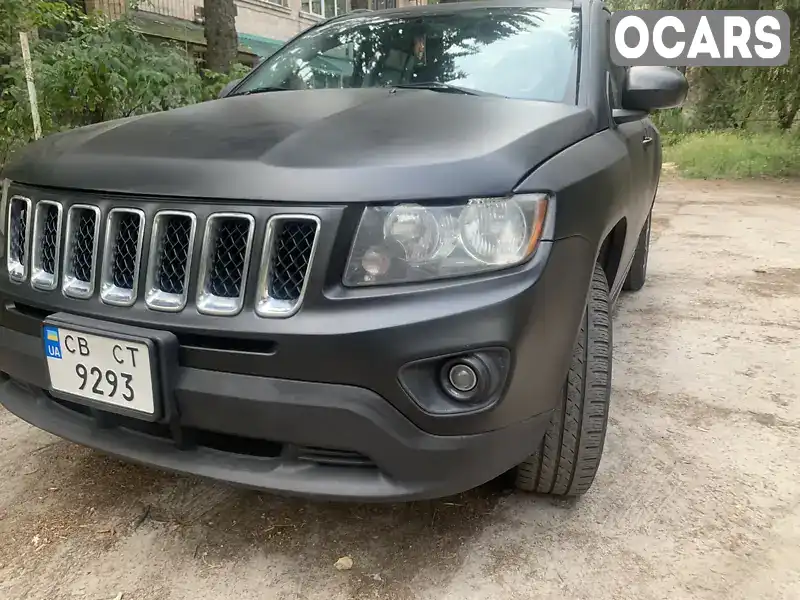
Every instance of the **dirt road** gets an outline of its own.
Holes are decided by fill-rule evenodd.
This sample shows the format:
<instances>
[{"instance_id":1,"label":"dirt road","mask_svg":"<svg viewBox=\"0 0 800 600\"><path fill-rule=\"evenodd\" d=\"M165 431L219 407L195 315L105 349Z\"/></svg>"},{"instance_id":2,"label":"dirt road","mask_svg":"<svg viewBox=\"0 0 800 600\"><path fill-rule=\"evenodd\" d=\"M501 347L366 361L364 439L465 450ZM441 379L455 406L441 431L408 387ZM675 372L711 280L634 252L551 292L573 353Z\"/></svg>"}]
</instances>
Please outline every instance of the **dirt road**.
<instances>
[{"instance_id":1,"label":"dirt road","mask_svg":"<svg viewBox=\"0 0 800 600\"><path fill-rule=\"evenodd\" d=\"M577 504L511 494L499 482L448 500L392 506L331 505L276 498L123 464L40 432L0 409L0 599L86 599L198 600L402 598L441 599L569 598L574 599L800 599L800 210L800 185L665 182L657 204L648 284L639 294L623 297L616 318L613 404L606 452L595 487ZM345 554L354 560L352 571L337 571L333 564Z\"/></svg>"}]
</instances>

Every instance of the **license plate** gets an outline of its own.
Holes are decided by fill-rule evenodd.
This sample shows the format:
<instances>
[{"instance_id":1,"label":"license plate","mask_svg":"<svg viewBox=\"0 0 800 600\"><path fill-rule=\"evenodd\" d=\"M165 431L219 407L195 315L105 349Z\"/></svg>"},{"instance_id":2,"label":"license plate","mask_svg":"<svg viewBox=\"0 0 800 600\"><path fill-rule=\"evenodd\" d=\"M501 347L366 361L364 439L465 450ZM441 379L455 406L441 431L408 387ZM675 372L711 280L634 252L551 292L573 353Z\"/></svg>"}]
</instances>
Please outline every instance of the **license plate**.
<instances>
[{"instance_id":1,"label":"license plate","mask_svg":"<svg viewBox=\"0 0 800 600\"><path fill-rule=\"evenodd\" d=\"M103 335L97 335L58 326L45 325L43 329L44 346L52 390L90 401L101 406L105 405L152 416L156 411L150 347L143 342Z\"/></svg>"}]
</instances>

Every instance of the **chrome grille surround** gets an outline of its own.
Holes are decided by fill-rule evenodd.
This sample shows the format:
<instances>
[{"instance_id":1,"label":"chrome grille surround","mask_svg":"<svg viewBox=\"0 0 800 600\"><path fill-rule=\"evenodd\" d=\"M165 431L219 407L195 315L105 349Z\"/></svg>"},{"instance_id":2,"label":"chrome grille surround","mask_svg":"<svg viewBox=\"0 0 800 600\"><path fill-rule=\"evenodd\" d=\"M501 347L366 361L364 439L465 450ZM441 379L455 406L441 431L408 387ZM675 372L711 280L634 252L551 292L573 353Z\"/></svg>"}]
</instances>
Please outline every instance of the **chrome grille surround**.
<instances>
[{"instance_id":1,"label":"chrome grille surround","mask_svg":"<svg viewBox=\"0 0 800 600\"><path fill-rule=\"evenodd\" d=\"M174 208L159 199L118 196L92 192L46 190L20 184L11 184L0 211L0 222L6 234L0 252L5 251L10 283L29 283L31 292L58 291L64 298L80 300L96 299L103 304L172 313L191 310L203 315L234 317L245 308L262 318L285 318L297 313L307 298L308 283L324 217L308 210L281 214L279 206L238 207L232 210L176 199ZM69 310L69 304L60 303L61 310Z\"/></svg>"},{"instance_id":2,"label":"chrome grille surround","mask_svg":"<svg viewBox=\"0 0 800 600\"><path fill-rule=\"evenodd\" d=\"M242 310L247 281L255 224L255 220L253 216L243 213L213 213L207 217L203 240L199 269L196 304L198 312L202 314L218 316L232 316L237 314ZM214 284L214 277L211 271L218 267L218 261L229 259L242 263L241 270L240 283L238 287L238 296L224 296L215 294L220 290ZM240 220L247 223L247 230L244 250L240 258L228 256L223 249L219 247L220 240L219 235L221 228L227 226L228 221Z\"/></svg>"},{"instance_id":3,"label":"chrome grille surround","mask_svg":"<svg viewBox=\"0 0 800 600\"><path fill-rule=\"evenodd\" d=\"M266 232L262 254L262 262L258 282L258 293L255 310L260 317L283 318L291 316L298 311L304 298L309 279L308 275L315 256L319 236L320 220L316 216L304 214L280 214L269 219ZM314 228L312 242L306 256L302 257L305 263L297 268L298 274L302 280L297 296L293 298L280 297L272 292L272 284L278 256L278 245L283 227L292 222L307 222L313 224Z\"/></svg>"},{"instance_id":4,"label":"chrome grille surround","mask_svg":"<svg viewBox=\"0 0 800 600\"><path fill-rule=\"evenodd\" d=\"M36 206L32 239L31 264L31 287L44 291L53 290L57 287L60 267L60 255L63 209L60 203L49 200L40 200ZM55 224L51 221L55 214Z\"/></svg>"},{"instance_id":5,"label":"chrome grille surround","mask_svg":"<svg viewBox=\"0 0 800 600\"><path fill-rule=\"evenodd\" d=\"M150 309L168 312L180 312L187 303L197 219L193 213L182 211L165 210L157 213L153 222L147 271L145 300L146 304ZM162 271L165 267L165 253L170 250L165 244L169 243L168 236L172 233L171 226L175 219L189 219L190 225L183 269L182 288L179 293L174 291L174 287L170 290L165 290L162 279ZM172 254L179 254L181 249L173 249ZM180 264L180 256L178 256L178 264Z\"/></svg>"},{"instance_id":6,"label":"chrome grille surround","mask_svg":"<svg viewBox=\"0 0 800 600\"><path fill-rule=\"evenodd\" d=\"M63 263L63 272L62 293L68 297L78 299L87 299L91 297L94 291L97 257L99 246L99 236L101 217L100 209L95 206L84 204L76 204L71 206L68 212L65 236L65 249Z\"/></svg>"},{"instance_id":7,"label":"chrome grille surround","mask_svg":"<svg viewBox=\"0 0 800 600\"><path fill-rule=\"evenodd\" d=\"M101 275L100 298L106 304L118 306L131 306L137 298L138 284L145 225L144 212L138 209L126 208L115 208L110 210L107 218ZM134 232L129 231L130 223L135 224L138 219L138 227ZM120 274L120 270L130 271L130 276ZM124 252L130 256L120 256ZM134 248L129 248L132 242Z\"/></svg>"},{"instance_id":8,"label":"chrome grille surround","mask_svg":"<svg viewBox=\"0 0 800 600\"><path fill-rule=\"evenodd\" d=\"M7 246L6 251L8 272L10 280L15 283L23 283L28 276L28 259L31 235L30 227L31 217L31 199L23 196L12 196L9 201L7 232Z\"/></svg>"}]
</instances>

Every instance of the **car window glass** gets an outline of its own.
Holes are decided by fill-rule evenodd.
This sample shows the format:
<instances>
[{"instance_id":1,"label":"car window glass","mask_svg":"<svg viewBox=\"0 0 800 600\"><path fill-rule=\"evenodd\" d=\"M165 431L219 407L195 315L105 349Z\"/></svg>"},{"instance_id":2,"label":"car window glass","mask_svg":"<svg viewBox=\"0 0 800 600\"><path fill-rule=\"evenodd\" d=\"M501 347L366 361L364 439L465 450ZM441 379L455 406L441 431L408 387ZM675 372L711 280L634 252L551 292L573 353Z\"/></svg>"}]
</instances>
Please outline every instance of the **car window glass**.
<instances>
[{"instance_id":1,"label":"car window glass","mask_svg":"<svg viewBox=\"0 0 800 600\"><path fill-rule=\"evenodd\" d=\"M240 93L261 87L296 89L328 87L361 88L420 83L445 83L515 98L574 103L576 67L579 45L579 14L569 9L515 8L476 8L445 12L421 13L413 16L361 15L331 22L313 29L286 45L256 70L236 92Z\"/></svg>"},{"instance_id":2,"label":"car window glass","mask_svg":"<svg viewBox=\"0 0 800 600\"><path fill-rule=\"evenodd\" d=\"M622 89L626 75L626 68L616 65L611 61L610 48L610 44L606 44L608 51L606 58L608 66L607 70L608 90L608 98L611 109L622 108L621 99ZM606 14L605 25L605 31L607 39L610 40L610 18Z\"/></svg>"},{"instance_id":3,"label":"car window glass","mask_svg":"<svg viewBox=\"0 0 800 600\"><path fill-rule=\"evenodd\" d=\"M294 73L284 82L286 87L293 89L312 89L349 87L349 83L353 73L352 44L341 44L318 54L309 60L299 63Z\"/></svg>"},{"instance_id":4,"label":"car window glass","mask_svg":"<svg viewBox=\"0 0 800 600\"><path fill-rule=\"evenodd\" d=\"M618 81L613 72L608 72L608 94L609 104L612 109L621 108L621 89Z\"/></svg>"}]
</instances>

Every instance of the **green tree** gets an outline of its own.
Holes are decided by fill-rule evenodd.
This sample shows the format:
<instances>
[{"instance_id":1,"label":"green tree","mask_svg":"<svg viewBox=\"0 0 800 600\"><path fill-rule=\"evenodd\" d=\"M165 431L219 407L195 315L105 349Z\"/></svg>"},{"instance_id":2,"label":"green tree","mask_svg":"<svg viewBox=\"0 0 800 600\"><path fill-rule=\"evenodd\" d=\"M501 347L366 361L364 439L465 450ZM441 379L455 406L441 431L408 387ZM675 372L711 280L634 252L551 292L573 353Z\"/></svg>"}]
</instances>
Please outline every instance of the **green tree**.
<instances>
[{"instance_id":1,"label":"green tree","mask_svg":"<svg viewBox=\"0 0 800 600\"><path fill-rule=\"evenodd\" d=\"M640 0L612 0L611 4L614 9L644 8L669 10L676 9L707 10L784 10L790 18L790 47L792 51L787 65L778 67L740 67L688 68L687 75L691 84L689 102L684 111L689 128L709 129L726 128L743 128L751 121L771 121L781 130L789 130L797 120L800 108L800 57L796 50L800 45L800 0Z\"/></svg>"},{"instance_id":2,"label":"green tree","mask_svg":"<svg viewBox=\"0 0 800 600\"><path fill-rule=\"evenodd\" d=\"M45 134L108 120L168 109L213 98L230 78L241 76L243 68L237 64L228 75L200 72L191 56L178 46L168 43L154 43L139 33L127 17L111 22L94 15L86 15L61 1L23 0L0 0L0 166L7 160L11 152L32 138L32 128L26 83L19 48L19 30L39 31L32 39L31 50L43 132Z\"/></svg>"}]
</instances>

